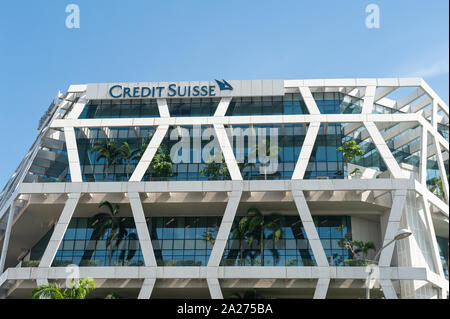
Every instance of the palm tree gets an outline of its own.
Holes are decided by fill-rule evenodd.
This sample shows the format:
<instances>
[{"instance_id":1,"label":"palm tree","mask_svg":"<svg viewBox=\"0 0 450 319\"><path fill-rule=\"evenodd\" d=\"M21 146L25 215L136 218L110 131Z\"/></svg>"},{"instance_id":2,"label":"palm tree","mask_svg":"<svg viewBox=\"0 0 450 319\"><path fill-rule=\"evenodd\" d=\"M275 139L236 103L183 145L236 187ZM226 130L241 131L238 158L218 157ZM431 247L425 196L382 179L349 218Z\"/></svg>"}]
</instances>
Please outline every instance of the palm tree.
<instances>
[{"instance_id":1,"label":"palm tree","mask_svg":"<svg viewBox=\"0 0 450 319\"><path fill-rule=\"evenodd\" d=\"M375 244L371 240L366 241L362 241L352 240L350 233L346 233L343 238L339 239L338 245L343 248L347 248L350 252L352 256L352 261L359 260L359 254L362 253L363 257L362 261L365 262L368 254L370 250L376 250ZM344 225L342 226L335 228L342 233L344 228ZM355 264L353 261L351 264Z\"/></svg>"},{"instance_id":2,"label":"palm tree","mask_svg":"<svg viewBox=\"0 0 450 319\"><path fill-rule=\"evenodd\" d=\"M105 181L108 181L108 175L109 167L115 163L122 153L122 149L116 145L116 141L105 139L107 140L100 140L95 142L91 150L93 152L97 152L97 156L96 160L98 161L104 158L106 162L105 171Z\"/></svg>"},{"instance_id":3,"label":"palm tree","mask_svg":"<svg viewBox=\"0 0 450 319\"><path fill-rule=\"evenodd\" d=\"M375 250L376 248L373 242L369 240L370 241L355 241L353 242L354 246L356 246L355 252L358 254L361 253L363 254L363 260L366 260L366 258L370 250Z\"/></svg>"},{"instance_id":4,"label":"palm tree","mask_svg":"<svg viewBox=\"0 0 450 319\"><path fill-rule=\"evenodd\" d=\"M95 289L95 282L93 278L89 277L85 278L81 278L76 282L72 279L72 287L63 289L58 283L50 283L46 285L39 286L33 289L31 298L34 299L85 299L91 290Z\"/></svg>"},{"instance_id":5,"label":"palm tree","mask_svg":"<svg viewBox=\"0 0 450 319\"><path fill-rule=\"evenodd\" d=\"M282 227L284 224L284 218L282 215L274 213L270 215L264 215L256 208L249 208L247 211L247 216L249 217L248 226L248 241L250 246L255 239L259 240L261 261L261 265L264 266L264 233L266 228L272 230L272 238L275 244L281 239L282 235Z\"/></svg>"},{"instance_id":6,"label":"palm tree","mask_svg":"<svg viewBox=\"0 0 450 319\"><path fill-rule=\"evenodd\" d=\"M235 226L232 231L232 239L234 240L238 240L239 242L239 263L241 266L244 258L244 253L243 246L244 240L248 232L249 228L249 222L251 217L247 216L244 216Z\"/></svg>"},{"instance_id":7,"label":"palm tree","mask_svg":"<svg viewBox=\"0 0 450 319\"><path fill-rule=\"evenodd\" d=\"M102 238L108 234L108 230L110 230L109 234L106 239L107 243L107 247L109 247L109 267L111 264L112 258L113 242L115 241L116 248L120 243L128 234L124 222L125 218L119 219L117 216L120 210L120 204L112 204L108 201L103 201L99 204L99 208L106 206L108 209L108 213L101 213L97 214L91 218L89 225L91 227L94 229L91 236L91 240L98 240ZM87 257L83 255L83 259L87 259Z\"/></svg>"},{"instance_id":8,"label":"palm tree","mask_svg":"<svg viewBox=\"0 0 450 319\"><path fill-rule=\"evenodd\" d=\"M122 250L120 255L119 260L121 262L125 261L128 262L136 255L136 249L132 249L130 248L126 251L127 250ZM127 241L128 240L133 240L137 241L139 240L137 234L135 233L131 233L126 236ZM125 253L127 253L126 257L125 254ZM117 245L118 247L118 244Z\"/></svg>"},{"instance_id":9,"label":"palm tree","mask_svg":"<svg viewBox=\"0 0 450 319\"><path fill-rule=\"evenodd\" d=\"M130 169L130 162L134 160L138 159L138 153L139 155L139 160L142 156L142 153L141 155L142 150L138 149L132 150L128 143L129 142L123 142L122 146L120 148L120 152L118 156L118 158L125 160L127 164L127 180L129 179Z\"/></svg>"}]
</instances>

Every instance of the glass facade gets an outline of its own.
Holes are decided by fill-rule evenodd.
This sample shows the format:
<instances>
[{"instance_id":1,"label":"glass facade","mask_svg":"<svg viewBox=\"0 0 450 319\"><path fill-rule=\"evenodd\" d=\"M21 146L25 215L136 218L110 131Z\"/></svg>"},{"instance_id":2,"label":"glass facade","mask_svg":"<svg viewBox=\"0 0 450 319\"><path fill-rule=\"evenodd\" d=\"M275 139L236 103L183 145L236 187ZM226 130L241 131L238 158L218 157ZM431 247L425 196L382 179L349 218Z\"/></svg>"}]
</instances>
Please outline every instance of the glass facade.
<instances>
[{"instance_id":1,"label":"glass facade","mask_svg":"<svg viewBox=\"0 0 450 319\"><path fill-rule=\"evenodd\" d=\"M304 114L308 114L306 106L300 95L301 94L287 94L283 96L249 97L233 98L226 113L226 116L237 116L260 115Z\"/></svg>"},{"instance_id":2,"label":"glass facade","mask_svg":"<svg viewBox=\"0 0 450 319\"><path fill-rule=\"evenodd\" d=\"M226 116L266 115L279 115L302 114L309 114L305 103L299 93L288 93L283 96L249 97L233 98L227 111ZM312 93L320 112L324 114L352 114L361 113L362 100L345 95L341 93Z\"/></svg>"},{"instance_id":3,"label":"glass facade","mask_svg":"<svg viewBox=\"0 0 450 319\"><path fill-rule=\"evenodd\" d=\"M250 125L236 125L227 127L230 139L233 134L233 150L244 180L291 179L307 130L307 124L270 124L268 125L252 125L253 133L249 133ZM127 158L116 158L108 167L108 174L106 174L107 159L99 158L94 148L98 141L112 141L118 149L124 142L128 143L131 152L139 151L143 153L150 140L150 136L154 133L154 127L141 127L138 134L133 128L110 128L107 139L104 130L93 128L89 130L89 137L76 128L78 149L83 179L85 181L105 181L107 176L109 181L127 181L131 175L139 160L138 156L131 156ZM305 175L305 179L327 178L334 179L341 179L346 177L345 163L342 153L336 150L351 138L344 134L345 127L344 123L322 123L317 137ZM162 143L162 150L171 164L171 171L159 174L150 168L144 176L143 181L152 181L167 180L171 181L208 180L230 180L229 173L215 176L202 174L207 164L202 153L198 157L201 162L194 162L194 141L192 137L195 133L193 126L182 127L190 136L188 145L189 151L188 161L181 160L177 163L173 163L169 155L173 146L182 140L178 135L174 140L170 136L176 128L171 126ZM270 152L270 134L276 134L276 144L271 145L277 149L271 152L279 153L275 172L265 170L264 159L258 151L254 161L250 162L250 152L254 152L259 142L260 135L251 148L249 142L249 134L259 134L260 130L264 130L266 135L267 156ZM369 137L364 140L359 139L360 134L355 134L355 140L366 153L362 156L354 158L351 162L357 165L383 171L388 170L377 149ZM396 159L400 163L406 163L418 167L419 163L419 158L417 154L410 154L408 145L395 150L392 143L388 140L388 145ZM213 143L219 148L214 136L209 139L202 138L199 142L201 151L208 143ZM430 174L430 180L439 173L436 161L431 159L430 164L435 166ZM238 138L234 133L240 129L243 134L244 144L239 145ZM226 164L222 161L221 168L226 168ZM203 132L207 127L203 126L199 129Z\"/></svg>"},{"instance_id":4,"label":"glass facade","mask_svg":"<svg viewBox=\"0 0 450 319\"><path fill-rule=\"evenodd\" d=\"M48 138L44 138L42 142L42 147L38 152L27 174L24 179L24 183L32 183L30 182L39 183L64 182L70 181L70 176L67 152L65 143L63 142Z\"/></svg>"},{"instance_id":5,"label":"glass facade","mask_svg":"<svg viewBox=\"0 0 450 319\"><path fill-rule=\"evenodd\" d=\"M159 266L206 266L208 262L212 249L213 243L222 218L217 216L203 216L201 217L152 217L147 219L156 259Z\"/></svg>"},{"instance_id":6,"label":"glass facade","mask_svg":"<svg viewBox=\"0 0 450 319\"><path fill-rule=\"evenodd\" d=\"M212 148L208 154L208 158L202 154L209 142L215 144L219 150L218 142L214 142L215 138L212 134L210 139L196 138L197 134L203 134L208 131L214 135L214 130L209 126L199 126L195 129L191 126L185 126L175 127L171 126L164 138L161 144L167 155L172 150L175 144L180 144L182 132L178 130L182 128L189 137L189 142L185 149L187 150L188 156L186 160L183 157L183 151L181 148L176 152L176 156L180 156L179 160L172 162L171 158L166 159L171 162L172 167L170 171L162 172L152 171L151 169L146 172L142 180L145 181L159 181L163 180L172 181L198 181L211 179L218 180L231 180L230 174L221 174L217 172L214 176L208 176L205 171L207 161L211 159L214 152ZM221 165L222 170L227 166L224 162ZM177 137L171 138L172 133ZM198 142L198 148L194 146Z\"/></svg>"},{"instance_id":7,"label":"glass facade","mask_svg":"<svg viewBox=\"0 0 450 319\"><path fill-rule=\"evenodd\" d=\"M444 200L444 191L439 166L437 162L437 155L432 155L434 156L429 157L427 163L427 188L433 193L440 198ZM448 160L443 163L446 168L447 173L448 171Z\"/></svg>"},{"instance_id":8,"label":"glass facade","mask_svg":"<svg viewBox=\"0 0 450 319\"><path fill-rule=\"evenodd\" d=\"M108 241L112 227L106 228L105 233L101 236L95 236L91 218L72 218L57 252L54 259L52 266L56 267L74 264L81 266L140 266L144 265L142 254L134 222L132 218L120 218L116 221L122 224L125 234L120 241L114 240L111 246ZM35 261L40 260L53 232L53 228L31 249L30 256L30 260Z\"/></svg>"},{"instance_id":9,"label":"glass facade","mask_svg":"<svg viewBox=\"0 0 450 319\"><path fill-rule=\"evenodd\" d=\"M281 125L253 125L252 130L265 129L268 135L270 129L275 129L278 137L278 160L276 172L267 172L263 160L250 161L248 137L244 146L238 145L235 138L233 145L233 150L236 157L240 154L244 154L244 158L236 158L244 180L291 179L307 129L307 124L283 124ZM346 166L342 154L336 150L351 137L344 134L345 123L322 123L304 178L309 179L323 178L338 179L346 178ZM138 162L139 158L119 159L110 165L106 175L106 163L104 159L97 160L92 148L96 141L107 138L102 130L93 129L88 139L81 134L77 135L83 177L85 181L103 181L108 174L108 181L126 181ZM252 115L309 114L300 93L290 93L280 96L232 98L226 116ZM217 174L205 174L205 169L209 169L203 157L200 162L188 162L172 163L170 172L159 174L149 169L144 176L143 181L168 180L172 181L207 180L230 180L225 161L213 168ZM149 109L155 110L152 116L157 116L157 104L151 100L133 101L129 100L114 106L108 114L106 110L110 102L100 101L96 104L90 103L83 112L84 118L121 117L136 114L136 117L149 116ZM362 100L340 93L314 92L313 95L322 114L361 113ZM191 98L189 99L167 99L170 116L212 116L220 100L219 98ZM146 146L149 140L148 134L154 132L154 128L142 128L138 135L133 128L111 128L108 140L113 140L119 145L126 141L132 149L139 149ZM353 159L352 163L382 171L388 170L370 138L363 141L358 138L363 130L359 130L359 135L353 134L354 138L366 152L364 156ZM409 153L408 145L399 150L394 148L392 139L388 143L397 161L418 165L418 156ZM174 140L170 138L171 127L162 144L167 156L172 147L179 142L180 138ZM250 125L236 125L226 128L231 131L237 129L248 130ZM190 159L194 157L193 142L190 142ZM211 141L201 139L201 149ZM193 127L186 126L190 136L193 137ZM386 113L385 109L379 113Z\"/></svg>"},{"instance_id":10,"label":"glass facade","mask_svg":"<svg viewBox=\"0 0 450 319\"><path fill-rule=\"evenodd\" d=\"M438 131L448 142L449 140L449 126L447 125L442 124L438 123Z\"/></svg>"},{"instance_id":11,"label":"glass facade","mask_svg":"<svg viewBox=\"0 0 450 319\"><path fill-rule=\"evenodd\" d=\"M144 264L139 242L133 219L131 218L120 218L116 221L122 223L127 233L120 242L115 239L110 246L107 240L110 235L111 228L108 228L103 236L97 239L93 237L94 229L91 225L89 218L73 218L70 223L55 257L53 264L55 266L67 264L74 264L82 266L143 266Z\"/></svg>"},{"instance_id":12,"label":"glass facade","mask_svg":"<svg viewBox=\"0 0 450 319\"><path fill-rule=\"evenodd\" d=\"M250 243L248 235L240 236L232 232L237 228L240 220L244 217L236 217L224 253L221 265L228 266L317 266L303 226L299 216L285 216L283 222L281 239L274 241L274 234L271 229L265 228L264 233L264 238L261 246L260 240L255 239ZM348 249L342 247L340 242L344 237L346 233L351 234L351 218L347 216L313 216L315 225L330 264L336 266L347 266L344 262L347 259L351 259L351 255ZM263 250L264 259L261 258L261 250Z\"/></svg>"},{"instance_id":13,"label":"glass facade","mask_svg":"<svg viewBox=\"0 0 450 319\"><path fill-rule=\"evenodd\" d=\"M201 116L213 116L220 101L220 98L192 98L190 99L167 99L167 101L169 112L172 117Z\"/></svg>"},{"instance_id":14,"label":"glass facade","mask_svg":"<svg viewBox=\"0 0 450 319\"><path fill-rule=\"evenodd\" d=\"M129 179L155 130L154 127L118 127L113 128L75 128L83 181L87 182L102 181L125 181ZM388 169L371 139L361 135L367 133L363 126L351 133L345 134L346 123L322 123L312 153L304 178L309 179L342 179L347 177L346 164L342 154L336 150L350 139L354 139L366 153L362 156L352 159L351 163L383 172ZM238 145L235 138L233 144L233 150L236 157L240 154L244 154L244 158L236 158L244 180L262 180L291 179L308 127L307 123L299 124L239 125L228 126L227 130L244 129L265 129L269 142L269 129L276 130L277 134L278 160L276 172L267 171L261 157L250 163L248 136L244 146ZM200 161L194 161L194 127L184 126L190 136L190 162L172 163L169 155L173 146L181 141L180 137L172 139L170 135L174 128L170 128L162 143L160 154L170 162L170 169L160 172L150 167L143 177L143 181L158 181L162 180L175 181L231 180L225 162L213 167L208 166L206 160L200 155ZM226 116L309 114L300 93L287 93L283 96L249 97L238 97L232 98ZM36 159L24 181L29 182L63 182L70 181L67 154L64 141L43 138L41 156ZM81 119L160 117L156 99L125 99L123 100L93 100L88 102L81 115ZM312 92L321 114L359 114L364 100L336 92ZM213 116L221 98L180 98L167 100L169 111L172 117L187 116ZM411 145L420 142L418 138L398 148L394 147L396 140L414 131L417 127L413 127L400 135L386 141L397 162L410 164L417 168L419 164L419 152L412 153ZM118 149L126 142L130 148L129 156L115 158L109 162L104 158L98 158L98 152L94 151L96 144L100 141L111 141ZM439 187L440 172L435 157L429 157L428 166L429 177L427 181L428 188L438 196L442 197ZM373 113L390 113L398 111L375 104ZM201 138L200 149L213 142L218 145L214 135L210 135L208 139ZM448 126L439 124L438 130L448 140ZM399 123L394 123L390 126L379 131L383 133ZM448 172L448 159L444 164ZM208 127L202 126L202 131Z\"/></svg>"},{"instance_id":15,"label":"glass facade","mask_svg":"<svg viewBox=\"0 0 450 319\"><path fill-rule=\"evenodd\" d=\"M318 92L316 93L312 93L320 112L323 114L360 114L362 109L362 100L354 97L347 96L341 93L333 92Z\"/></svg>"},{"instance_id":16,"label":"glass facade","mask_svg":"<svg viewBox=\"0 0 450 319\"><path fill-rule=\"evenodd\" d=\"M145 118L158 117L160 116L157 104L155 99L136 99L132 100L123 100L119 101L111 100L91 100L85 107L79 118L82 119L107 118Z\"/></svg>"},{"instance_id":17,"label":"glass facade","mask_svg":"<svg viewBox=\"0 0 450 319\"><path fill-rule=\"evenodd\" d=\"M103 158L98 158L98 152L94 150L97 142L112 142L116 150L123 146L124 142L128 143L131 152L137 151L143 153L150 140L150 136L154 133L153 127L141 127L137 133L133 128L126 127L122 128L111 128L106 132L99 128L92 128L88 130L88 135L84 133L78 128L75 130L76 134L78 151L83 181L87 182L102 181L127 181L132 173L139 160L138 152L133 157L131 153L127 159L117 155L114 158L113 162L109 164L107 170L107 159Z\"/></svg>"},{"instance_id":18,"label":"glass facade","mask_svg":"<svg viewBox=\"0 0 450 319\"><path fill-rule=\"evenodd\" d=\"M108 241L111 230L110 226L102 237L95 238L91 220L87 218L72 218L53 262L53 266L65 266L71 264L83 266L143 266L144 262L133 218L123 217L116 221L122 223L127 233L119 243L116 239L111 246ZM213 238L215 238L222 218L218 216L205 216L203 217L150 217L146 219L157 263L160 266L206 266L212 249ZM31 249L30 260L40 260L52 234L53 228Z\"/></svg>"},{"instance_id":19,"label":"glass facade","mask_svg":"<svg viewBox=\"0 0 450 319\"><path fill-rule=\"evenodd\" d=\"M126 233L120 241L114 240L110 246L108 239L110 235L111 228L107 228L104 234L100 237L95 235L91 220L87 218L72 218L54 259L53 266L65 266L71 264L83 266L144 266L144 261L133 219L128 217L122 217L116 221L122 223ZM160 266L206 266L208 262L222 217L218 216L178 216L176 217L150 217L146 219L157 263ZM264 266L315 266L314 256L310 247L302 224L298 216L286 216L283 223L281 239L275 243L273 239L273 233L267 228L264 233ZM339 242L347 233L351 234L351 219L347 216L312 216L327 256L332 265L345 266L344 260L351 258L348 250L340 246ZM232 237L233 231L242 217L236 217L224 253L221 265L228 266L262 266L260 252L261 247L257 239L250 244L247 237L242 237L241 241ZM31 249L30 260L35 261L40 260L52 234L53 228Z\"/></svg>"},{"instance_id":20,"label":"glass facade","mask_svg":"<svg viewBox=\"0 0 450 319\"><path fill-rule=\"evenodd\" d=\"M339 123L330 123L326 125L322 123L319 130L304 177L306 179L328 178L331 179L344 179L344 160L341 152L337 150L343 143L344 136L343 131L343 126Z\"/></svg>"},{"instance_id":21,"label":"glass facade","mask_svg":"<svg viewBox=\"0 0 450 319\"><path fill-rule=\"evenodd\" d=\"M244 180L258 180L291 179L305 136L307 128L306 124L270 124L268 125L253 125L250 129L250 125L234 125L228 128L229 132L229 136L233 135L232 145L234 154ZM260 139L264 140L266 149L266 154L268 157L272 153L277 159L273 172L270 168L270 160L264 158L264 151L260 151L259 147ZM276 143L271 143L270 134L276 135ZM254 135L255 139L253 143L250 143L250 135ZM240 144L239 140L242 135L241 139L244 143ZM255 156L252 162L252 152ZM266 132L261 135L260 132ZM244 134L237 134L240 132Z\"/></svg>"},{"instance_id":22,"label":"glass facade","mask_svg":"<svg viewBox=\"0 0 450 319\"><path fill-rule=\"evenodd\" d=\"M387 167L371 138L368 138L364 140L357 138L355 140L364 152L365 155L354 158L351 163L361 166L377 170L378 171L386 171Z\"/></svg>"}]
</instances>

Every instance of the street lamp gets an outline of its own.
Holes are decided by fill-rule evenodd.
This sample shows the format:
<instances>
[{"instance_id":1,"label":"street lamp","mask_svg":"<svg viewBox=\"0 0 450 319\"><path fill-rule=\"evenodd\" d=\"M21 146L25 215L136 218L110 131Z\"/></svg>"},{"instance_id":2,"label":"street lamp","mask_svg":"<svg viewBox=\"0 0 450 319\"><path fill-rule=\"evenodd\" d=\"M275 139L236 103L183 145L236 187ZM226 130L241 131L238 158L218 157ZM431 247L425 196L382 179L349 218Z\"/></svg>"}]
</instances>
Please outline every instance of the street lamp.
<instances>
[{"instance_id":1,"label":"street lamp","mask_svg":"<svg viewBox=\"0 0 450 319\"><path fill-rule=\"evenodd\" d=\"M374 257L374 261L376 262L382 251L384 249L394 242L399 240L404 239L412 235L412 232L408 229L400 229L397 233L393 240L392 240L382 247ZM366 299L370 299L370 293L369 280L367 280L366 281ZM373 268L371 268L370 272L368 275L368 279L369 279L373 271Z\"/></svg>"}]
</instances>

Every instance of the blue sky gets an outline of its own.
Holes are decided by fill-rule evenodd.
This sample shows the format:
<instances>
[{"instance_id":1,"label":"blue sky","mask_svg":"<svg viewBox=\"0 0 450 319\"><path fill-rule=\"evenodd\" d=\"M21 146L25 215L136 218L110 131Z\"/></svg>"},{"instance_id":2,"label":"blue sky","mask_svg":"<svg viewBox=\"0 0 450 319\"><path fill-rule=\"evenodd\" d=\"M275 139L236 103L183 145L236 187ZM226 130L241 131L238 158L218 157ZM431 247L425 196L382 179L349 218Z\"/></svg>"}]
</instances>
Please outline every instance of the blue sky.
<instances>
[{"instance_id":1,"label":"blue sky","mask_svg":"<svg viewBox=\"0 0 450 319\"><path fill-rule=\"evenodd\" d=\"M16 0L3 3L0 13L0 153L0 189L6 183L35 139L38 121L58 91L66 91L69 85L97 82L136 82L226 79L277 79L422 76L448 104L449 96L449 4L447 0L424 1L420 0L345 0L341 1L329 0L304 1L300 0L193 0L167 1L135 0L83 0L61 1L50 0L30 1ZM65 27L66 16L65 9L71 2L80 7L81 26L78 30ZM365 27L366 5L376 3L380 9L380 29L369 29Z\"/></svg>"}]
</instances>

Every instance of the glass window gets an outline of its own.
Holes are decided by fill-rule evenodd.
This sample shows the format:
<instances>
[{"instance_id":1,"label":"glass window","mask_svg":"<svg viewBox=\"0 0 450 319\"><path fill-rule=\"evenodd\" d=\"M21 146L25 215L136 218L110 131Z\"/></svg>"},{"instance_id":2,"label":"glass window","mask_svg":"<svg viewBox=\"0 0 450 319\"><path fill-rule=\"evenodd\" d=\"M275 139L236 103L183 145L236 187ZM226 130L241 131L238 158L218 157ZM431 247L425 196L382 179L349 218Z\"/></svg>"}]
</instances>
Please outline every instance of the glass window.
<instances>
[{"instance_id":1,"label":"glass window","mask_svg":"<svg viewBox=\"0 0 450 319\"><path fill-rule=\"evenodd\" d=\"M260 251L261 247L257 229L251 247L245 237L242 241L242 252L239 239L233 239L233 229L237 227L242 217L236 217L225 250L221 264L224 265L239 265L254 266L263 264L267 266L273 265L278 266L311 266L316 265L312 251L310 247L302 224L298 216L285 216L281 226L282 232L281 240L275 241L273 238L273 231L265 227L263 244L264 252L264 260L261 261ZM335 265L345 266L344 260L350 258L349 251L340 245L340 241L350 229L350 223L351 219L347 216L314 216L313 219L317 227L318 233L327 256L330 261Z\"/></svg>"}]
</instances>

